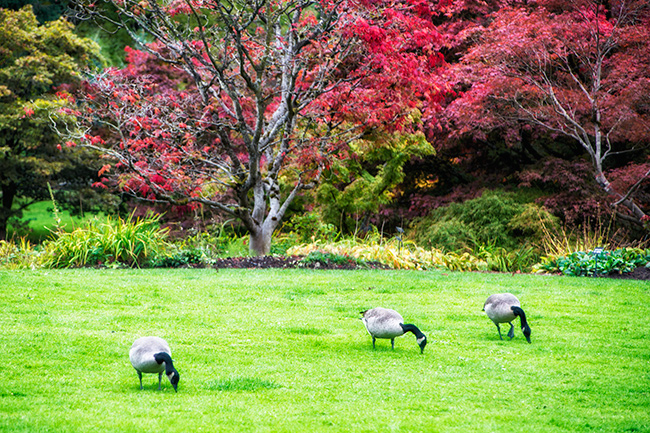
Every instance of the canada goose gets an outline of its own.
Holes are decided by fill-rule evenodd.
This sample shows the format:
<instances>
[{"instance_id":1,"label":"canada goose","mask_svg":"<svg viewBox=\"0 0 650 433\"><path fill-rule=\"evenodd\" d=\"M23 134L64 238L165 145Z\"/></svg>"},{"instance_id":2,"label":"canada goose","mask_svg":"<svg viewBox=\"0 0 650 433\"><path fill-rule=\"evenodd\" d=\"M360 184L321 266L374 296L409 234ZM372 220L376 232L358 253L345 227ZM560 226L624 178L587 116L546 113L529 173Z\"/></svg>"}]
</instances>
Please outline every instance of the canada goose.
<instances>
[{"instance_id":1,"label":"canada goose","mask_svg":"<svg viewBox=\"0 0 650 433\"><path fill-rule=\"evenodd\" d=\"M416 336L416 341L419 346L422 354L427 343L427 338L414 324L404 324L404 318L395 310L378 307L372 309L360 312L363 316L361 319L370 335L372 336L373 350L375 347L375 342L377 338L386 339L390 339L392 348L394 349L394 338L400 336L408 332L412 332Z\"/></svg>"},{"instance_id":2,"label":"canada goose","mask_svg":"<svg viewBox=\"0 0 650 433\"><path fill-rule=\"evenodd\" d=\"M159 391L161 388L161 379L162 373L164 370L175 391L177 392L177 388L180 377L172 362L170 348L168 344L164 339L157 337L150 336L137 339L133 344L129 352L129 358L139 377L141 390L143 389L142 382L142 373L158 373L159 383Z\"/></svg>"},{"instance_id":3,"label":"canada goose","mask_svg":"<svg viewBox=\"0 0 650 433\"><path fill-rule=\"evenodd\" d=\"M530 334L531 336L531 330L527 322L526 317L518 299L515 295L508 293L490 295L484 305L483 309L487 315L496 325L499 333L500 339L503 340L500 329L499 323L510 323L510 329L507 336L511 339L514 337L514 327L511 322L518 316L521 321L521 327L524 335L528 342L531 343Z\"/></svg>"}]
</instances>

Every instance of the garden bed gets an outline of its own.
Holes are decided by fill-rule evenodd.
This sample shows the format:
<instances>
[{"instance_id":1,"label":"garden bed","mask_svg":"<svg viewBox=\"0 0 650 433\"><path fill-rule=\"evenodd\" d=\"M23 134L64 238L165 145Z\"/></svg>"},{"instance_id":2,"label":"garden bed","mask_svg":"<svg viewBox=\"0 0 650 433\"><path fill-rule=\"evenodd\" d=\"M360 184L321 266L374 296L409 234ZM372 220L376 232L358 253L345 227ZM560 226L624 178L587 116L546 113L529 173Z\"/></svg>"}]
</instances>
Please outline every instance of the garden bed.
<instances>
[{"instance_id":1,"label":"garden bed","mask_svg":"<svg viewBox=\"0 0 650 433\"><path fill-rule=\"evenodd\" d=\"M636 267L632 272L620 274L612 274L603 276L603 277L621 279L650 280L650 268L644 267Z\"/></svg>"},{"instance_id":2,"label":"garden bed","mask_svg":"<svg viewBox=\"0 0 650 433\"><path fill-rule=\"evenodd\" d=\"M229 268L304 268L332 270L379 269L387 269L387 267L377 262L366 262L360 264L351 260L343 262L336 262L329 260L313 260L305 261L303 256L261 256L257 257L235 257L220 259L214 264L214 268L220 269Z\"/></svg>"},{"instance_id":3,"label":"garden bed","mask_svg":"<svg viewBox=\"0 0 650 433\"><path fill-rule=\"evenodd\" d=\"M259 257L235 257L220 259L214 264L214 268L220 269L231 268L244 268L248 269L257 268L261 269L268 268L303 268L333 270L378 269L387 269L387 267L377 262L369 262L362 265L353 262L341 263L337 263L326 260L320 260L307 262L303 261L304 257L300 256L261 256ZM642 267L638 267L631 272L620 274L615 273L607 275L598 275L603 278L650 280L650 268Z\"/></svg>"}]
</instances>

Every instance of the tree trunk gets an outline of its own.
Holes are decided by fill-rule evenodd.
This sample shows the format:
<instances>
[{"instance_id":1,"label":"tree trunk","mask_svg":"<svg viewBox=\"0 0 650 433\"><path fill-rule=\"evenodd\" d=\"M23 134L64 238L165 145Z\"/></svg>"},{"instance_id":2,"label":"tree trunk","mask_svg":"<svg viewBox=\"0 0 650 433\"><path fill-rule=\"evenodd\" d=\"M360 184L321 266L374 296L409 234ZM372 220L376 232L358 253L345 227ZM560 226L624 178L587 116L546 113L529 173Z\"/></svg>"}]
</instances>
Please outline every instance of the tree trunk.
<instances>
[{"instance_id":1,"label":"tree trunk","mask_svg":"<svg viewBox=\"0 0 650 433\"><path fill-rule=\"evenodd\" d=\"M0 217L0 241L6 240L7 236L7 221L4 217Z\"/></svg>"},{"instance_id":2,"label":"tree trunk","mask_svg":"<svg viewBox=\"0 0 650 433\"><path fill-rule=\"evenodd\" d=\"M7 227L9 218L11 214L13 203L15 197L17 192L17 187L12 181L10 183L2 188L2 206L0 209L0 240L7 240Z\"/></svg>"},{"instance_id":3,"label":"tree trunk","mask_svg":"<svg viewBox=\"0 0 650 433\"><path fill-rule=\"evenodd\" d=\"M596 173L596 181L602 189L610 195L614 197L617 201L631 211L631 212L638 221L636 222L640 223L642 218L646 215L632 199L626 198L621 194L614 190L602 171Z\"/></svg>"},{"instance_id":4,"label":"tree trunk","mask_svg":"<svg viewBox=\"0 0 650 433\"><path fill-rule=\"evenodd\" d=\"M280 189L275 178L267 177L263 182L260 176L253 189L254 201L253 209L249 217L242 218L249 231L249 249L250 253L256 256L268 255L270 252L273 233L280 223L286 211L287 207L293 200L297 192L300 189L298 185L289 195L282 205L280 199Z\"/></svg>"},{"instance_id":5,"label":"tree trunk","mask_svg":"<svg viewBox=\"0 0 650 433\"><path fill-rule=\"evenodd\" d=\"M268 255L270 252L273 233L277 227L279 222L279 218L274 216L269 215L262 223L253 229L249 229L249 250L252 255L259 256Z\"/></svg>"},{"instance_id":6,"label":"tree trunk","mask_svg":"<svg viewBox=\"0 0 650 433\"><path fill-rule=\"evenodd\" d=\"M249 238L249 250L251 254L255 256L259 256L268 255L270 251L272 236L272 231L267 232L262 230L255 232L250 231Z\"/></svg>"}]
</instances>

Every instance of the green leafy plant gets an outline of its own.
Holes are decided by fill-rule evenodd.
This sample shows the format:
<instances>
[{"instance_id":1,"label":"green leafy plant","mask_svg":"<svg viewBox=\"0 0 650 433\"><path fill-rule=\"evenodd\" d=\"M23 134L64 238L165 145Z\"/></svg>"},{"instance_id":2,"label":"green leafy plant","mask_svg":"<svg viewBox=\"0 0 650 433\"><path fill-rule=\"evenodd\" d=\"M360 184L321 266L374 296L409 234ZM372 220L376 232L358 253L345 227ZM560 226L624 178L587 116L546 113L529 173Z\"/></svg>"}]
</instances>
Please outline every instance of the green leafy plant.
<instances>
[{"instance_id":1,"label":"green leafy plant","mask_svg":"<svg viewBox=\"0 0 650 433\"><path fill-rule=\"evenodd\" d=\"M396 187L405 179L404 166L412 157L421 157L435 153L435 150L422 133L409 133L402 131L389 134L370 134L361 139L351 140L349 144L351 152L355 157L333 162L331 166L324 171L320 184L314 191L315 208L324 221L346 234L358 233L361 220L367 221L368 217L377 213L382 205L387 205L394 200ZM414 111L413 116L409 116L408 121L416 124L422 121ZM310 242L309 238L302 242Z\"/></svg>"},{"instance_id":2,"label":"green leafy plant","mask_svg":"<svg viewBox=\"0 0 650 433\"><path fill-rule=\"evenodd\" d=\"M329 241L337 239L338 234L334 225L323 222L315 212L308 212L306 213L292 216L290 220L282 226L282 231L296 238L298 244L316 240L317 239Z\"/></svg>"},{"instance_id":3,"label":"green leafy plant","mask_svg":"<svg viewBox=\"0 0 650 433\"><path fill-rule=\"evenodd\" d=\"M82 79L81 71L96 69L102 65L99 46L89 39L81 38L75 33L73 24L63 18L41 25L34 14L31 2L13 2L14 6L25 5L18 10L12 10L3 6L8 3L3 1L0 10L0 51L2 55L0 62L0 147L2 156L0 163L0 239L6 239L8 222L21 219L24 207L47 198L46 182L50 181L61 182L69 179L68 188L73 189L75 184L85 185L93 180L97 170L79 170L84 166L94 166L96 159L91 153L77 149L74 153L70 148L59 146L60 140L55 130L63 127L63 119L73 120L75 108L65 93L64 88L74 88ZM68 177L68 173L75 173L75 177Z\"/></svg>"},{"instance_id":4,"label":"green leafy plant","mask_svg":"<svg viewBox=\"0 0 650 433\"><path fill-rule=\"evenodd\" d=\"M226 236L223 223L216 231L206 231L198 232L183 239L175 241L170 247L167 254L159 256L152 260L151 265L154 267L167 267L208 266L214 264L219 257L224 254L231 239L227 234Z\"/></svg>"},{"instance_id":5,"label":"green leafy plant","mask_svg":"<svg viewBox=\"0 0 650 433\"><path fill-rule=\"evenodd\" d=\"M366 261L358 258L352 257L346 254L338 254L320 250L316 250L311 252L301 260L301 264L308 265L317 263L323 265L333 264L338 265L347 265L357 267L362 267L366 266Z\"/></svg>"},{"instance_id":6,"label":"green leafy plant","mask_svg":"<svg viewBox=\"0 0 650 433\"><path fill-rule=\"evenodd\" d=\"M650 262L650 250L644 250L636 248L621 248L614 250L605 250L601 253L595 253L592 251L577 251L566 255L558 256L551 256L543 257L541 262L534 266L534 270L539 273L550 272L559 272L569 276L580 276L603 275L614 273L624 273L633 271L636 267L645 266Z\"/></svg>"}]
</instances>

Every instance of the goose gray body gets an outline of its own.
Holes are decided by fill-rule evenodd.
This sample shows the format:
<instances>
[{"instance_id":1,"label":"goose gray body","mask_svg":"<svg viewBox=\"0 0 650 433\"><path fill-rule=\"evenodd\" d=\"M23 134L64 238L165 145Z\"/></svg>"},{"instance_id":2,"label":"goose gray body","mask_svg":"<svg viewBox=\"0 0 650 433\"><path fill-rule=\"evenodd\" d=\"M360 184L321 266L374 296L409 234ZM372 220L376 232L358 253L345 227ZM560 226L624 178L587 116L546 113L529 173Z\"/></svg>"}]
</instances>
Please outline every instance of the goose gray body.
<instances>
[{"instance_id":1,"label":"goose gray body","mask_svg":"<svg viewBox=\"0 0 650 433\"><path fill-rule=\"evenodd\" d=\"M507 336L511 339L514 337L514 327L512 322L516 317L520 317L522 330L528 342L531 342L530 338L531 332L527 322L525 314L518 299L515 295L508 293L502 293L489 296L484 305L483 309L496 326L501 340L503 340L500 329L500 323L506 323L510 324L510 329Z\"/></svg>"},{"instance_id":2,"label":"goose gray body","mask_svg":"<svg viewBox=\"0 0 650 433\"><path fill-rule=\"evenodd\" d=\"M410 324L404 324L404 318L395 310L378 307L361 312L363 317L361 319L368 332L372 336L373 346L373 350L375 347L376 338L391 340L391 346L394 350L394 339L408 332L412 332L416 337L416 341L420 348L422 354L427 342L426 336L414 325Z\"/></svg>"},{"instance_id":3,"label":"goose gray body","mask_svg":"<svg viewBox=\"0 0 650 433\"><path fill-rule=\"evenodd\" d=\"M142 373L158 374L159 382L159 391L161 388L161 381L162 373L165 372L174 388L177 392L177 387L180 377L173 365L171 357L171 350L167 342L162 338L150 336L137 339L133 344L129 352L129 358L131 363L138 375L140 382L140 389L143 389L142 382Z\"/></svg>"}]
</instances>

